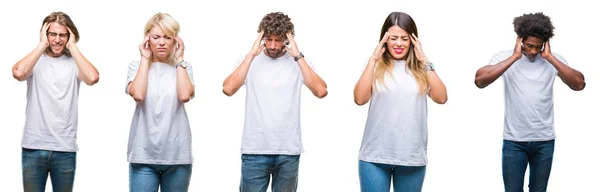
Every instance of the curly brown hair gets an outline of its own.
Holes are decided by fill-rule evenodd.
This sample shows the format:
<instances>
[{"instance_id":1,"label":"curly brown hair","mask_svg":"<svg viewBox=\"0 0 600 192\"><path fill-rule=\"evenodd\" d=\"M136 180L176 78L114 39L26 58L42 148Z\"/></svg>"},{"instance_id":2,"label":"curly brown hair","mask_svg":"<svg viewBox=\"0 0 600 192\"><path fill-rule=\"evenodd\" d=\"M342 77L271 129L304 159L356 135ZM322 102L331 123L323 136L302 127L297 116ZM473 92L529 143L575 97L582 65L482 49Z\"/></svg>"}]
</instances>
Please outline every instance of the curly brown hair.
<instances>
[{"instance_id":1,"label":"curly brown hair","mask_svg":"<svg viewBox=\"0 0 600 192\"><path fill-rule=\"evenodd\" d=\"M271 12L273 13L266 14L263 18L258 27L257 33L258 32L264 31L265 38L267 36L275 35L279 36L283 36L285 37L286 32L291 32L292 35L294 35L294 26L289 17L281 12Z\"/></svg>"}]
</instances>

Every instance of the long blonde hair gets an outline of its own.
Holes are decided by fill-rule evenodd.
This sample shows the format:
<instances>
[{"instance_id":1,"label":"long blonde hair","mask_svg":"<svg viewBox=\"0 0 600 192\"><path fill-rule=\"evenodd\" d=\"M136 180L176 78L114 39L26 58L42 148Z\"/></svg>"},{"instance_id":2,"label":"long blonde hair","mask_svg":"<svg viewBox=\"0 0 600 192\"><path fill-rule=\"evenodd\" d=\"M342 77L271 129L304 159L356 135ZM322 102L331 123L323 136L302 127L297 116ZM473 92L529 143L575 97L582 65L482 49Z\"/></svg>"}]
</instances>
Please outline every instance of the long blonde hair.
<instances>
[{"instance_id":1,"label":"long blonde hair","mask_svg":"<svg viewBox=\"0 0 600 192\"><path fill-rule=\"evenodd\" d=\"M163 32L167 35L173 38L175 38L179 32L180 31L180 27L179 23L168 14L159 12L149 19L145 26L144 31L144 36L148 34L153 27L160 27ZM173 46L173 51L169 54L168 59L168 63L170 64L174 64L175 62L174 54L176 49ZM153 56L149 59L153 62L155 62Z\"/></svg>"},{"instance_id":2,"label":"long blonde hair","mask_svg":"<svg viewBox=\"0 0 600 192\"><path fill-rule=\"evenodd\" d=\"M404 30L409 34L415 34L418 38L418 33L416 25L412 18L408 14L401 12L392 12L386 19L382 27L380 36L380 40L384 38L385 33L393 26L398 26ZM412 41L410 47L408 50L406 62L407 66L411 71L413 75L419 86L419 94L425 94L427 90L429 83L422 63L417 59L415 51L413 50L413 46ZM379 83L385 86L384 81L385 73L389 73L391 76L394 66L394 59L389 51L386 46L385 52L377 64L374 73L374 79L373 86L376 91L377 89L375 84Z\"/></svg>"}]
</instances>

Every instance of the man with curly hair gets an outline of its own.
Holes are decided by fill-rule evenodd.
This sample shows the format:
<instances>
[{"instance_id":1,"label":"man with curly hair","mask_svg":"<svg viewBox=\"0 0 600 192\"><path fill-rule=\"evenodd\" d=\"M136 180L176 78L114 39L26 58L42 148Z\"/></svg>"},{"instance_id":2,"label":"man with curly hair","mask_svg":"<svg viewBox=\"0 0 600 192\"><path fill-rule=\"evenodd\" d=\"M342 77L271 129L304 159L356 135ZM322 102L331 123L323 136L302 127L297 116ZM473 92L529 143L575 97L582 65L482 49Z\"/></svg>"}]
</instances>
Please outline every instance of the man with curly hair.
<instances>
[{"instance_id":1,"label":"man with curly hair","mask_svg":"<svg viewBox=\"0 0 600 192\"><path fill-rule=\"evenodd\" d=\"M246 85L246 99L245 118L241 149L242 157L242 169L240 185L240 191L266 191L269 184L270 177L272 177L271 189L276 192L296 191L298 178L299 157L303 150L301 138L300 119L300 98L302 85L306 85L317 98L324 98L327 94L327 85L315 72L312 63L306 60L299 50L294 38L294 26L289 17L281 12L274 12L265 15L260 24L257 31L259 33L250 52L238 61L233 72L226 78L223 84L223 93L230 97L236 93L242 85Z\"/></svg>"},{"instance_id":2,"label":"man with curly hair","mask_svg":"<svg viewBox=\"0 0 600 192\"><path fill-rule=\"evenodd\" d=\"M552 24L549 17L541 13L532 13L516 17L513 23L517 38L514 49L501 52L493 56L488 65L481 68L476 72L475 83L477 87L484 88L502 76L504 81L505 101L504 134L502 160L503 176L505 191L509 192L523 191L524 177L528 163L530 168L529 187L530 191L546 191L553 159L555 134L554 125L553 94L553 86L556 75L573 90L578 91L585 87L584 77L582 73L568 66L566 60L558 54L551 52L549 39L554 36Z\"/></svg>"}]
</instances>

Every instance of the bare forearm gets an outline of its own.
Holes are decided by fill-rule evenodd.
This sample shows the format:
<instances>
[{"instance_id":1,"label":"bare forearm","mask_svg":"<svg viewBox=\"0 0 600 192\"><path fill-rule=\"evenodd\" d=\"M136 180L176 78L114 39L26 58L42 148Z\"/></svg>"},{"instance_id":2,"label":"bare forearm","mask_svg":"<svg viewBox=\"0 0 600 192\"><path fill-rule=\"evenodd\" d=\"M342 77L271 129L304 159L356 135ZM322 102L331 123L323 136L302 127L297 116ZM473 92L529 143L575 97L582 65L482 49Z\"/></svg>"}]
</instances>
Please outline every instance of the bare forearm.
<instances>
[{"instance_id":1,"label":"bare forearm","mask_svg":"<svg viewBox=\"0 0 600 192\"><path fill-rule=\"evenodd\" d=\"M475 82L476 86L480 88L484 88L499 78L514 62L518 60L516 56L512 55L514 56L512 56L497 64L493 65L488 65L481 68L476 72Z\"/></svg>"},{"instance_id":2,"label":"bare forearm","mask_svg":"<svg viewBox=\"0 0 600 192\"><path fill-rule=\"evenodd\" d=\"M136 101L140 102L144 100L147 92L148 78L149 63L151 63L146 59L142 59L135 77L133 81L129 84L129 93Z\"/></svg>"},{"instance_id":3,"label":"bare forearm","mask_svg":"<svg viewBox=\"0 0 600 192\"><path fill-rule=\"evenodd\" d=\"M227 96L231 96L236 93L239 89L244 83L248 72L249 71L250 65L254 58L254 55L250 54L248 54L244 59L238 68L237 68L224 80L223 87L223 93L227 95Z\"/></svg>"},{"instance_id":4,"label":"bare forearm","mask_svg":"<svg viewBox=\"0 0 600 192\"><path fill-rule=\"evenodd\" d=\"M580 72L566 65L556 58L557 57L551 56L548 60L557 70L558 71L558 75L564 83L568 85L572 90L577 90L575 91L583 90L586 84L585 83L584 75Z\"/></svg>"},{"instance_id":5,"label":"bare forearm","mask_svg":"<svg viewBox=\"0 0 600 192\"><path fill-rule=\"evenodd\" d=\"M87 60L79 50L77 47L71 47L69 50L79 70L79 78L83 81L88 85L92 85L98 82L99 80L99 73L95 67Z\"/></svg>"},{"instance_id":6,"label":"bare forearm","mask_svg":"<svg viewBox=\"0 0 600 192\"><path fill-rule=\"evenodd\" d=\"M22 81L28 78L31 74L36 63L37 63L41 56L44 52L46 50L47 46L42 43L40 43L35 49L22 59L15 64L12 69L13 75L14 78L20 81Z\"/></svg>"},{"instance_id":7,"label":"bare forearm","mask_svg":"<svg viewBox=\"0 0 600 192\"><path fill-rule=\"evenodd\" d=\"M188 102L191 99L195 92L194 86L192 84L186 69L185 69L181 67L177 67L177 80L176 82L177 96L180 101L184 103Z\"/></svg>"},{"instance_id":8,"label":"bare forearm","mask_svg":"<svg viewBox=\"0 0 600 192\"><path fill-rule=\"evenodd\" d=\"M372 94L372 90L374 71L376 63L375 59L370 59L368 64L356 85L355 84L354 93L354 100L357 105L363 105L367 103L369 101Z\"/></svg>"},{"instance_id":9,"label":"bare forearm","mask_svg":"<svg viewBox=\"0 0 600 192\"><path fill-rule=\"evenodd\" d=\"M316 97L321 98L325 97L328 93L327 90L327 86L323 79L315 72L309 66L306 62L304 58L302 58L298 60L298 64L302 74L304 81L303 83L307 86Z\"/></svg>"},{"instance_id":10,"label":"bare forearm","mask_svg":"<svg viewBox=\"0 0 600 192\"><path fill-rule=\"evenodd\" d=\"M443 104L446 103L448 97L447 96L447 92L445 84L443 83L435 71L428 71L427 73L427 77L429 84L430 88L429 93L430 98L435 102L439 104Z\"/></svg>"}]
</instances>

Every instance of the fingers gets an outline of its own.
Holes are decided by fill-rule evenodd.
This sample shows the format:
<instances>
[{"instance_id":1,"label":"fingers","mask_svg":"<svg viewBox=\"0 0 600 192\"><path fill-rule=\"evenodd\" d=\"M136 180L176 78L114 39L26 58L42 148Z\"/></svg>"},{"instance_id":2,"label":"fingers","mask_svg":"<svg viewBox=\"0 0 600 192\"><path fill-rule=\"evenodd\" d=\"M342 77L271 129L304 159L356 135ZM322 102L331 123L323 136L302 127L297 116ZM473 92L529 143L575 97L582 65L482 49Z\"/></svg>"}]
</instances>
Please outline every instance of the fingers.
<instances>
[{"instance_id":1,"label":"fingers","mask_svg":"<svg viewBox=\"0 0 600 192\"><path fill-rule=\"evenodd\" d=\"M421 44L421 43L417 36L413 33L412 35L411 33L411 39L413 42L413 44L415 44L419 46L420 48Z\"/></svg>"},{"instance_id":2,"label":"fingers","mask_svg":"<svg viewBox=\"0 0 600 192\"><path fill-rule=\"evenodd\" d=\"M47 22L45 23L44 23L43 27L43 31L44 33L47 32L48 29L50 25L51 24Z\"/></svg>"},{"instance_id":3,"label":"fingers","mask_svg":"<svg viewBox=\"0 0 600 192\"><path fill-rule=\"evenodd\" d=\"M293 44L294 43L295 43L293 36L292 34L291 36L291 32L287 32L286 34L287 38L289 41L289 42Z\"/></svg>"},{"instance_id":4,"label":"fingers","mask_svg":"<svg viewBox=\"0 0 600 192\"><path fill-rule=\"evenodd\" d=\"M150 36L149 34L146 34L143 41L140 45L140 48L144 49L146 48L146 44L148 43Z\"/></svg>"},{"instance_id":5,"label":"fingers","mask_svg":"<svg viewBox=\"0 0 600 192\"><path fill-rule=\"evenodd\" d=\"M72 30L68 27L66 27L70 35L74 35L73 34Z\"/></svg>"},{"instance_id":6,"label":"fingers","mask_svg":"<svg viewBox=\"0 0 600 192\"><path fill-rule=\"evenodd\" d=\"M184 44L183 41L179 35L178 34L175 38L176 42L178 45L177 49L182 49L184 48Z\"/></svg>"},{"instance_id":7,"label":"fingers","mask_svg":"<svg viewBox=\"0 0 600 192\"><path fill-rule=\"evenodd\" d=\"M384 35L384 36L380 41L378 45L378 47L383 47L383 46L387 41L389 37L389 35L387 31Z\"/></svg>"},{"instance_id":8,"label":"fingers","mask_svg":"<svg viewBox=\"0 0 600 192\"><path fill-rule=\"evenodd\" d=\"M261 31L258 36L256 40L255 39L255 44L259 44L262 40L264 36L264 31L261 30Z\"/></svg>"},{"instance_id":9,"label":"fingers","mask_svg":"<svg viewBox=\"0 0 600 192\"><path fill-rule=\"evenodd\" d=\"M383 53L385 53L386 48L381 48L379 56L380 59L382 57Z\"/></svg>"}]
</instances>

